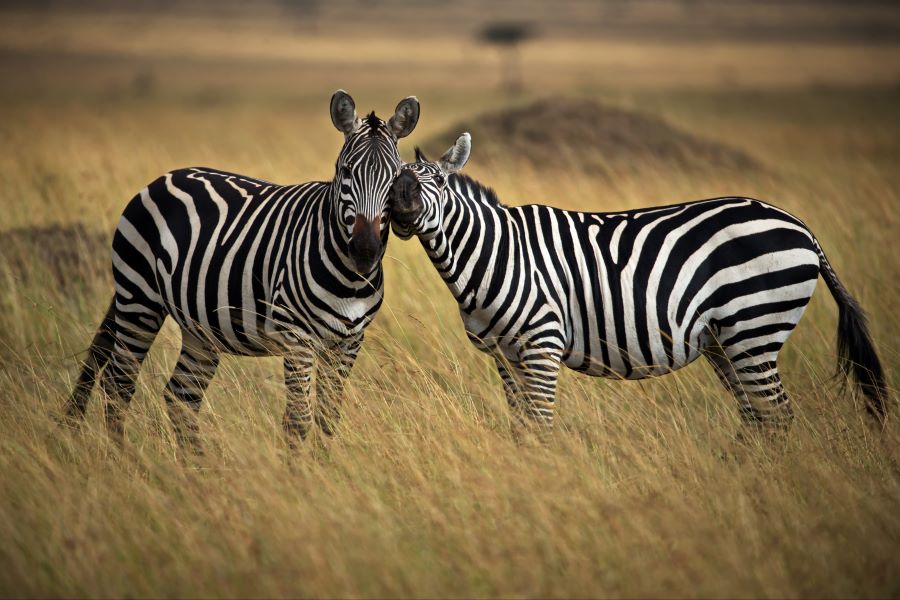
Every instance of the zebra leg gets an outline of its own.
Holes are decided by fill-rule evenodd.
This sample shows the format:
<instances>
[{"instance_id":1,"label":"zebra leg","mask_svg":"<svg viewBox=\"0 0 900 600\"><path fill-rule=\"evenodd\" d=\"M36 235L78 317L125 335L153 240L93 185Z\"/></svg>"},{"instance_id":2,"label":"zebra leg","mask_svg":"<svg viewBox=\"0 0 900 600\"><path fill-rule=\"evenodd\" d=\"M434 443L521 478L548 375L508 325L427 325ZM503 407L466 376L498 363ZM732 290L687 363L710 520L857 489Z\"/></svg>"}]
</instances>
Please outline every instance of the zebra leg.
<instances>
[{"instance_id":1,"label":"zebra leg","mask_svg":"<svg viewBox=\"0 0 900 600\"><path fill-rule=\"evenodd\" d=\"M102 370L110 359L115 341L115 299L113 299L92 341L87 357L82 364L82 369L74 389L65 406L64 413L64 423L71 425L75 425L84 418L88 401L92 390L96 382L98 372Z\"/></svg>"},{"instance_id":2,"label":"zebra leg","mask_svg":"<svg viewBox=\"0 0 900 600\"><path fill-rule=\"evenodd\" d=\"M497 358L496 362L512 413L523 428L536 432L541 439L551 431L554 417L554 406L557 382L560 365L560 355L553 353L534 354L524 361L508 365L504 360Z\"/></svg>"},{"instance_id":3,"label":"zebra leg","mask_svg":"<svg viewBox=\"0 0 900 600\"><path fill-rule=\"evenodd\" d=\"M324 348L319 351L316 379L316 388L317 406L315 416L316 422L325 435L332 436L340 419L340 405L342 401L344 386L360 349L364 336L361 334L357 337L345 340L333 347Z\"/></svg>"},{"instance_id":4,"label":"zebra leg","mask_svg":"<svg viewBox=\"0 0 900 600\"><path fill-rule=\"evenodd\" d=\"M507 402L511 412L517 420L522 416L519 410L519 396L520 392L512 374L505 361L499 357L495 357L495 363L502 382Z\"/></svg>"},{"instance_id":5,"label":"zebra leg","mask_svg":"<svg viewBox=\"0 0 900 600\"><path fill-rule=\"evenodd\" d=\"M182 349L172 375L167 384L164 393L167 411L180 449L186 450L195 455L202 455L203 451L199 436L199 427L197 416L205 392L216 371L219 361L219 353L192 335L182 330Z\"/></svg>"},{"instance_id":6,"label":"zebra leg","mask_svg":"<svg viewBox=\"0 0 900 600\"><path fill-rule=\"evenodd\" d=\"M501 357L495 357L496 366L501 379L512 419L511 433L514 441L521 444L525 441L525 433L535 428L525 415L525 411L521 408L524 404L523 393L519 382L514 374L515 370Z\"/></svg>"},{"instance_id":7,"label":"zebra leg","mask_svg":"<svg viewBox=\"0 0 900 600\"><path fill-rule=\"evenodd\" d=\"M145 356L163 323L165 314L143 306L136 310L134 305L121 302L117 295L114 322L115 340L108 364L101 377L101 387L105 396L105 417L107 430L111 438L120 445L124 442L124 418L126 409L135 391L135 381Z\"/></svg>"},{"instance_id":8,"label":"zebra leg","mask_svg":"<svg viewBox=\"0 0 900 600\"><path fill-rule=\"evenodd\" d=\"M785 430L789 428L793 418L793 414L789 399L781 381L777 366L777 351L754 357L738 355L731 357L728 348L712 347L704 350L704 355L712 364L721 381L737 399L741 417L745 424L763 429L776 430Z\"/></svg>"},{"instance_id":9,"label":"zebra leg","mask_svg":"<svg viewBox=\"0 0 900 600\"><path fill-rule=\"evenodd\" d=\"M286 408L283 418L283 426L289 443L292 449L296 448L298 438L304 440L312 424L312 411L310 399L311 378L314 362L314 353L312 348L306 345L302 345L291 349L284 359L284 376L287 393L287 401Z\"/></svg>"}]
</instances>

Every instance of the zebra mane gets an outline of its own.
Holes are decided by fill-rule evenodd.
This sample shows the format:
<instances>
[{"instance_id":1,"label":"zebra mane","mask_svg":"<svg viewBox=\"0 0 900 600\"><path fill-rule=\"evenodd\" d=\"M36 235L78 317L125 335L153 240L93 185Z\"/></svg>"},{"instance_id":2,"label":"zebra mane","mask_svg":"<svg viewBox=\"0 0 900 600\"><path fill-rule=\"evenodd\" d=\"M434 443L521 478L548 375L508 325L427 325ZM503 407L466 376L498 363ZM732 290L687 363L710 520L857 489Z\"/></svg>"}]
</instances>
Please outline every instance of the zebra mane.
<instances>
[{"instance_id":1,"label":"zebra mane","mask_svg":"<svg viewBox=\"0 0 900 600\"><path fill-rule=\"evenodd\" d=\"M450 176L454 178L459 182L459 187L467 191L471 190L475 192L480 192L479 196L483 199L485 203L491 206L501 208L507 208L507 206L500 201L494 189L481 183L465 174L459 173L455 173Z\"/></svg>"},{"instance_id":2,"label":"zebra mane","mask_svg":"<svg viewBox=\"0 0 900 600\"><path fill-rule=\"evenodd\" d=\"M385 125L380 118L377 117L374 111L371 111L365 118L365 120L370 129L370 134L375 134L380 128L384 128Z\"/></svg>"}]
</instances>

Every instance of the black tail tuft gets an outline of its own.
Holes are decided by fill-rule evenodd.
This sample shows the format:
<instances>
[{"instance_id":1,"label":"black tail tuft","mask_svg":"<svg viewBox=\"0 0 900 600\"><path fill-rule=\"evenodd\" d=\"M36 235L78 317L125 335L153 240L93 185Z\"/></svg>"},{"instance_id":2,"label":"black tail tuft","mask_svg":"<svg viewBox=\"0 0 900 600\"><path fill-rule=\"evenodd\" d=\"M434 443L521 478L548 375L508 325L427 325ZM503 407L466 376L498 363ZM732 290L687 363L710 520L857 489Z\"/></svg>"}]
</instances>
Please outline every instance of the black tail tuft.
<instances>
[{"instance_id":1,"label":"black tail tuft","mask_svg":"<svg viewBox=\"0 0 900 600\"><path fill-rule=\"evenodd\" d=\"M843 375L854 380L866 399L866 408L870 415L883 425L887 412L888 394L882 366L869 333L865 313L839 280L820 248L816 244L820 259L820 271L833 297L838 305L839 317L837 334L838 368Z\"/></svg>"}]
</instances>

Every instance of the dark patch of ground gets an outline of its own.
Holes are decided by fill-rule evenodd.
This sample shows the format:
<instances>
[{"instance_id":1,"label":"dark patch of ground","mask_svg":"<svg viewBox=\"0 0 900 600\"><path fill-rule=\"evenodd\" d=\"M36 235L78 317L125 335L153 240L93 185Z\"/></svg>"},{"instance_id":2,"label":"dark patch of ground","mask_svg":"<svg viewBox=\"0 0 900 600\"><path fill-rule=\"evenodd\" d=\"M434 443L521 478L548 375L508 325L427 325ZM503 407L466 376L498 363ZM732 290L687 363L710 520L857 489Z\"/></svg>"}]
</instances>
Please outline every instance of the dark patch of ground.
<instances>
[{"instance_id":1,"label":"dark patch of ground","mask_svg":"<svg viewBox=\"0 0 900 600\"><path fill-rule=\"evenodd\" d=\"M667 169L708 172L713 171L744 172L761 170L760 166L752 157L738 149L679 130L658 118L585 100L555 97L537 101L524 107L484 113L457 123L424 145L429 158L435 159L449 147L461 132L469 131L473 138L473 153L471 159L480 163L505 163L523 161L537 170L578 170L603 176L619 172L641 173Z\"/></svg>"},{"instance_id":2,"label":"dark patch of ground","mask_svg":"<svg viewBox=\"0 0 900 600\"><path fill-rule=\"evenodd\" d=\"M0 232L0 269L8 268L14 280L32 284L42 284L64 292L81 288L100 279L110 279L111 234L91 230L80 224L68 225L54 225L43 227L23 227Z\"/></svg>"}]
</instances>

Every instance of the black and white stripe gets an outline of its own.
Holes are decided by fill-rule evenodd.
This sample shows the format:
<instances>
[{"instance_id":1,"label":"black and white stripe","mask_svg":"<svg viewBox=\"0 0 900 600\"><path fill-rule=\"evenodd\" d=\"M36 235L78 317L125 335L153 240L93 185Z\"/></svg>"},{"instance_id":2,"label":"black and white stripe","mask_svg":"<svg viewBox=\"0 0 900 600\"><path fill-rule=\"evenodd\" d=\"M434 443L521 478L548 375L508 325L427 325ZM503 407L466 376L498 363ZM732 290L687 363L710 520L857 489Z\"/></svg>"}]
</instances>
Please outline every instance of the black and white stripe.
<instances>
[{"instance_id":1,"label":"black and white stripe","mask_svg":"<svg viewBox=\"0 0 900 600\"><path fill-rule=\"evenodd\" d=\"M558 371L562 364L592 376L638 379L672 372L704 355L738 401L743 418L756 423L789 422L792 411L777 369L778 353L803 314L821 273L838 303L841 314L838 336L842 370L855 374L875 416L883 418L886 393L881 367L867 332L862 312L836 277L814 236L800 220L773 206L751 198L731 197L615 213L591 213L567 211L541 205L505 207L490 189L456 172L466 162L470 149L470 137L465 133L440 161L428 162L417 150L417 162L406 166L392 188L393 231L404 239L415 233L459 304L466 331L477 347L494 355L509 401L518 413L545 425L552 424Z\"/></svg>"},{"instance_id":2,"label":"black and white stripe","mask_svg":"<svg viewBox=\"0 0 900 600\"><path fill-rule=\"evenodd\" d=\"M123 411L132 396L139 367L167 315L173 318L182 330L182 352L164 394L179 440L199 450L194 417L222 352L254 356L283 354L288 401L284 422L287 432L304 437L315 417L310 402L311 373L318 362L316 418L328 434L336 422L341 389L362 343L364 331L383 301L383 276L380 264L389 231L388 190L401 165L396 141L410 133L418 120L418 101L413 97L403 100L388 123L373 115L358 120L352 98L341 90L331 100L332 121L346 135L333 180L285 186L207 168L182 169L165 174L147 186L126 206L112 242L115 296L98 333L66 410L70 419L83 416L96 375L103 367L102 386L107 395L107 423L114 436L122 438Z\"/></svg>"}]
</instances>

